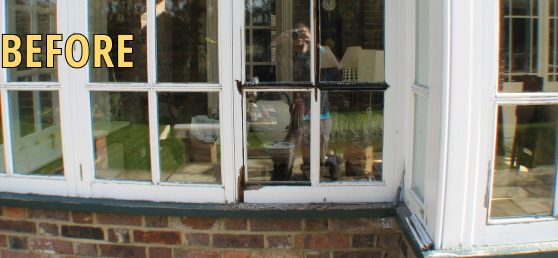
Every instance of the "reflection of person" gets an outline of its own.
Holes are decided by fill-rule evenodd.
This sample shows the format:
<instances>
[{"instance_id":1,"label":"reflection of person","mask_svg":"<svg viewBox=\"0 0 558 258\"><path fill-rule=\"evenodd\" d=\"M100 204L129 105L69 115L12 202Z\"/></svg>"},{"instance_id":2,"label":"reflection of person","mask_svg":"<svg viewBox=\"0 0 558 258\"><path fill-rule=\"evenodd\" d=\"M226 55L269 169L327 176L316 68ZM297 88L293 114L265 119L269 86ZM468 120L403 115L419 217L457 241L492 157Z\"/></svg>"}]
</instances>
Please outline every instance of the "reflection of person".
<instances>
[{"instance_id":1,"label":"reflection of person","mask_svg":"<svg viewBox=\"0 0 558 258\"><path fill-rule=\"evenodd\" d=\"M302 151L303 161L301 168L307 178L309 176L310 162L310 119L312 94L308 91L295 93L295 100L291 109L292 121L289 133L286 140L295 144L295 148L291 152L287 164L281 164L278 160L274 159L274 168L272 180L277 181L283 181L290 180L295 159L298 153L299 147ZM312 42L310 30L308 26L301 23L294 24L293 30L282 33L276 40L278 49L282 49L281 44L292 43L292 55L282 55L278 53L277 64L280 67L291 67L292 71L292 81L310 81L310 49ZM323 91L321 95L320 104L320 165L324 165L329 140L329 136L331 128L331 121L329 111L329 101L327 92ZM296 96L300 97L297 105ZM319 45L320 54L323 48ZM282 77L287 77L284 73ZM278 73L282 70L278 69Z\"/></svg>"}]
</instances>

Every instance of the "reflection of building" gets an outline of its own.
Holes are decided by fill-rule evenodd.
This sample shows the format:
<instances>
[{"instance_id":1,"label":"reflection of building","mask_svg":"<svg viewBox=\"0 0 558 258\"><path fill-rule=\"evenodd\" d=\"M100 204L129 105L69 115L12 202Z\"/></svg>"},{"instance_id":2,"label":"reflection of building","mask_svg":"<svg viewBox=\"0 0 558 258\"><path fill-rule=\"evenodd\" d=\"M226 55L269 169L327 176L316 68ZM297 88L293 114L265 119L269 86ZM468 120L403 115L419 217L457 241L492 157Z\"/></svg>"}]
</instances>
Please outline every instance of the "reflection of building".
<instances>
[{"instance_id":1,"label":"reflection of building","mask_svg":"<svg viewBox=\"0 0 558 258\"><path fill-rule=\"evenodd\" d=\"M557 11L555 0L451 0L384 1L332 0L307 1L267 0L225 1L211 0L0 0L0 29L3 34L107 34L113 38L120 34L134 34L133 53L125 55L135 68L70 68L64 61L51 68L2 68L0 75L1 134L0 169L0 256L4 257L49 256L112 257L434 257L509 256L519 254L556 256L558 236L557 145L558 96L556 88ZM307 24L310 34L306 53L291 31L297 22ZM304 69L297 71L305 81L294 81L293 63L277 61L286 57L304 59ZM366 52L351 56L352 66L339 66L351 46ZM290 161L293 175L288 180L273 174ZM342 68L350 68L358 80L343 80ZM330 49L330 65L325 65L325 55L315 42ZM287 40L278 45L275 40L284 34ZM374 77L357 78L373 70ZM110 54L116 62L117 51L115 47Z\"/></svg>"}]
</instances>

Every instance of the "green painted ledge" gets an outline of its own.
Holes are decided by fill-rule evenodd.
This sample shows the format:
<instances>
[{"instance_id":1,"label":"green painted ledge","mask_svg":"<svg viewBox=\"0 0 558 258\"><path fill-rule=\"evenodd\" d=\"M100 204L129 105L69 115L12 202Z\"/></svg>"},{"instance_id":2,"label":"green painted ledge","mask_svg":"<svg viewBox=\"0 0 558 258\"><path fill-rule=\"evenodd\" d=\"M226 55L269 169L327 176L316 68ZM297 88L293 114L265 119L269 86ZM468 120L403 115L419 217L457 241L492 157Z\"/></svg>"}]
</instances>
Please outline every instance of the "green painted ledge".
<instances>
[{"instance_id":1,"label":"green painted ledge","mask_svg":"<svg viewBox=\"0 0 558 258\"><path fill-rule=\"evenodd\" d=\"M358 218L382 218L395 216L394 205L390 203L358 203L338 204L322 203L300 204L210 204L175 203L140 201L131 201L108 199L101 199L66 197L36 195L28 194L0 193L0 206L9 206L33 208L106 213L112 213L136 215L172 216L187 217L239 218Z\"/></svg>"}]
</instances>

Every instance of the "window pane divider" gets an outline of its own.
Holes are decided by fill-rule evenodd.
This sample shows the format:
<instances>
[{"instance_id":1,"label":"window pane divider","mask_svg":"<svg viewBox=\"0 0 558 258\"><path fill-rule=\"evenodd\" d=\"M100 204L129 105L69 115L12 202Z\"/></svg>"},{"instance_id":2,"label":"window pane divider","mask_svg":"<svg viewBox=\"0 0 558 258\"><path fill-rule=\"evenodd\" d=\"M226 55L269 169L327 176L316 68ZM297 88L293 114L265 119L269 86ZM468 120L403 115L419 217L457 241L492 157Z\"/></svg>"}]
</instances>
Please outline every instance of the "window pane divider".
<instances>
[{"instance_id":1,"label":"window pane divider","mask_svg":"<svg viewBox=\"0 0 558 258\"><path fill-rule=\"evenodd\" d=\"M8 99L8 89L2 89L1 92L2 121L2 125L4 141L5 165L6 173L9 177L13 175L13 167L14 169L13 159L11 130L10 111Z\"/></svg>"},{"instance_id":2,"label":"window pane divider","mask_svg":"<svg viewBox=\"0 0 558 258\"><path fill-rule=\"evenodd\" d=\"M101 87L110 88L117 88L121 87L123 88L127 87L140 88L152 88L148 85L150 84L142 83L86 83L86 86L89 88Z\"/></svg>"},{"instance_id":3,"label":"window pane divider","mask_svg":"<svg viewBox=\"0 0 558 258\"><path fill-rule=\"evenodd\" d=\"M158 98L157 93L153 90L153 86L157 83L157 62L156 55L157 47L156 40L157 36L156 29L156 0L147 0L146 6L147 14L147 49L148 53L147 56L148 84L150 88L148 95L148 107L150 146L151 172L152 183L157 186L160 182L160 164L158 118Z\"/></svg>"},{"instance_id":4,"label":"window pane divider","mask_svg":"<svg viewBox=\"0 0 558 258\"><path fill-rule=\"evenodd\" d=\"M161 88L166 87L170 88L185 87L189 88L191 87L204 88L202 89L213 88L218 88L218 89L222 88L221 84L215 83L156 83L152 86L155 88Z\"/></svg>"}]
</instances>

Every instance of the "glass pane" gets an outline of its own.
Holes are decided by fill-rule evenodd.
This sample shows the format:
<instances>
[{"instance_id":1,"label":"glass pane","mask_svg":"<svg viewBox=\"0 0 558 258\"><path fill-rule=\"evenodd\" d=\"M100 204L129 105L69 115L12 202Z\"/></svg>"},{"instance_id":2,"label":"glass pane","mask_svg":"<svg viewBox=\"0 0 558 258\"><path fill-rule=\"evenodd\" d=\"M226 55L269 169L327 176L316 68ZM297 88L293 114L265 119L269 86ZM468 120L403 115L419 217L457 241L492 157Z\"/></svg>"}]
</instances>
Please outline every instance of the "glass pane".
<instances>
[{"instance_id":1,"label":"glass pane","mask_svg":"<svg viewBox=\"0 0 558 258\"><path fill-rule=\"evenodd\" d=\"M245 64L249 67L246 71L247 81L254 82L310 82L310 52L313 44L311 39L310 20L310 1L293 1L257 0L246 0L245 4L246 16L246 57L252 56L252 60L247 58ZM262 66L267 69L255 69Z\"/></svg>"},{"instance_id":2,"label":"glass pane","mask_svg":"<svg viewBox=\"0 0 558 258\"><path fill-rule=\"evenodd\" d=\"M95 68L90 64L90 82L147 82L147 13L145 0L89 0L89 37L91 46L93 46L93 36L97 34L108 35L112 41L112 49L109 54L115 68L107 68L103 60L101 68ZM127 53L123 55L126 62L133 62L133 68L119 68L118 59L119 54L118 43L118 35L133 35L133 41L125 41L125 48L132 48L132 53Z\"/></svg>"},{"instance_id":3,"label":"glass pane","mask_svg":"<svg viewBox=\"0 0 558 258\"><path fill-rule=\"evenodd\" d=\"M151 181L150 144L149 138L148 111L148 94L144 92L91 92L91 111L93 128L95 164L96 178L107 179L120 179L146 181Z\"/></svg>"},{"instance_id":4,"label":"glass pane","mask_svg":"<svg viewBox=\"0 0 558 258\"><path fill-rule=\"evenodd\" d=\"M384 93L375 91L324 91L321 96L320 145L320 174L321 182L334 181L382 181L383 149Z\"/></svg>"},{"instance_id":5,"label":"glass pane","mask_svg":"<svg viewBox=\"0 0 558 258\"><path fill-rule=\"evenodd\" d=\"M7 80L10 82L34 82L57 81L57 66L56 57L54 60L54 68L46 68L46 34L57 34L56 7L56 0L42 0L38 1L24 0L17 1L6 1L7 5L7 24L6 26L8 34L15 34L19 36L21 40L21 46L19 50L21 54L21 63L17 68L8 68L8 76ZM38 34L42 35L42 41L34 41L34 47L39 48L42 54L34 54L33 60L36 62L41 62L41 68L28 68L27 55L27 41L26 36L29 34ZM12 55L9 60L14 60Z\"/></svg>"},{"instance_id":6,"label":"glass pane","mask_svg":"<svg viewBox=\"0 0 558 258\"><path fill-rule=\"evenodd\" d=\"M428 113L428 99L417 95L415 95L414 122L414 134L413 157L412 184L412 188L419 198L424 201L425 192L426 172L427 146Z\"/></svg>"},{"instance_id":7,"label":"glass pane","mask_svg":"<svg viewBox=\"0 0 558 258\"><path fill-rule=\"evenodd\" d=\"M218 82L218 25L217 0L204 0L200 1L182 0L168 1L156 0L157 44L157 81L162 82Z\"/></svg>"},{"instance_id":8,"label":"glass pane","mask_svg":"<svg viewBox=\"0 0 558 258\"><path fill-rule=\"evenodd\" d=\"M310 112L311 91L297 92L287 92L276 91L272 92L246 92L247 104L246 119L248 158L248 181L309 181L310 151L310 117L306 114Z\"/></svg>"},{"instance_id":9,"label":"glass pane","mask_svg":"<svg viewBox=\"0 0 558 258\"><path fill-rule=\"evenodd\" d=\"M556 181L556 149L558 106L552 105L529 106L525 105L511 105L498 107L498 121L496 158L494 168L490 218L498 218L552 215Z\"/></svg>"},{"instance_id":10,"label":"glass pane","mask_svg":"<svg viewBox=\"0 0 558 258\"><path fill-rule=\"evenodd\" d=\"M219 119L219 93L188 92L188 93L158 93L159 117L159 143L161 170L161 182L187 182L210 183L221 183L220 137L221 133Z\"/></svg>"},{"instance_id":11,"label":"glass pane","mask_svg":"<svg viewBox=\"0 0 558 258\"><path fill-rule=\"evenodd\" d=\"M322 0L320 11L320 37L319 41L320 47L320 81L349 81L372 82L384 82L384 76L384 0L354 1Z\"/></svg>"},{"instance_id":12,"label":"glass pane","mask_svg":"<svg viewBox=\"0 0 558 258\"><path fill-rule=\"evenodd\" d=\"M429 40L430 34L429 30L430 26L429 22L430 16L429 17L430 4L430 0L417 0L417 54L416 79L416 83L420 85L427 86L429 85L429 80L428 76L429 70Z\"/></svg>"},{"instance_id":13,"label":"glass pane","mask_svg":"<svg viewBox=\"0 0 558 258\"><path fill-rule=\"evenodd\" d=\"M531 13L531 0L512 0L512 15L530 15Z\"/></svg>"},{"instance_id":14,"label":"glass pane","mask_svg":"<svg viewBox=\"0 0 558 258\"><path fill-rule=\"evenodd\" d=\"M61 139L61 133L59 119L60 117L58 95L57 91L50 92L44 91L9 91L10 109L10 116L12 132L12 137L14 168L14 173L20 174L45 175L56 175L60 176L64 175Z\"/></svg>"}]
</instances>

